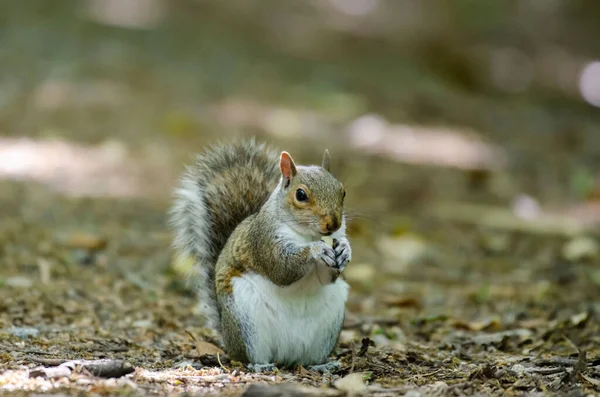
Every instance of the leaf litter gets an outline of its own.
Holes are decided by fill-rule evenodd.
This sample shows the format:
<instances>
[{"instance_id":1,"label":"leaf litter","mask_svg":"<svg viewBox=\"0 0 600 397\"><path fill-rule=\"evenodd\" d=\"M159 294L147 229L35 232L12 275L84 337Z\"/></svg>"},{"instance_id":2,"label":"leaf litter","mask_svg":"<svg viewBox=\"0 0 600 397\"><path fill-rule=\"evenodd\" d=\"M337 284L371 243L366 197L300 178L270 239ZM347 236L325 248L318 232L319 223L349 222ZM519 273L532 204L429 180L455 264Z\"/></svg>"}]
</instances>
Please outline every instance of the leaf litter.
<instances>
[{"instance_id":1,"label":"leaf litter","mask_svg":"<svg viewBox=\"0 0 600 397\"><path fill-rule=\"evenodd\" d=\"M24 395L45 392L75 394L83 391L100 395L177 395L182 393L233 396L364 396L457 396L461 395L588 394L600 392L600 307L597 302L598 287L590 273L599 259L590 234L573 237L572 233L535 233L536 227L510 229L507 225L477 224L472 217L468 222L448 220L445 213L414 211L412 219L400 218L401 229L375 214L373 224L384 225L377 230L359 218L350 228L356 253L356 271L349 265L347 278L353 288L341 338L331 357L343 363L339 373L320 375L304 368L263 374L249 373L241 364L229 359L210 330L203 328L191 287L182 276L190 264L171 262L170 238L165 226L168 200L101 199L65 198L42 188L6 183L1 199L0 250L3 260L0 276L0 391ZM585 248L565 256L564 247L579 239L586 242Z\"/></svg>"}]
</instances>

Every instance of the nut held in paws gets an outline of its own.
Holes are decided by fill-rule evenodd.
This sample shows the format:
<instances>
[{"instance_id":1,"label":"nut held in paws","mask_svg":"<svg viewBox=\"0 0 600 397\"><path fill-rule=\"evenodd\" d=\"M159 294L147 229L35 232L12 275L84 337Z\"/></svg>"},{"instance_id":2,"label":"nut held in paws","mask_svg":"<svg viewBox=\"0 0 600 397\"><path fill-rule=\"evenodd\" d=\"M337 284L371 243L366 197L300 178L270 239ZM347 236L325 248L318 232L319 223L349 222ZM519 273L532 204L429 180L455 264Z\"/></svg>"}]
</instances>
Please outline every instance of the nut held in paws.
<instances>
[{"instance_id":1,"label":"nut held in paws","mask_svg":"<svg viewBox=\"0 0 600 397\"><path fill-rule=\"evenodd\" d=\"M329 236L325 236L321 238L322 241L331 247L333 247L333 237Z\"/></svg>"}]
</instances>

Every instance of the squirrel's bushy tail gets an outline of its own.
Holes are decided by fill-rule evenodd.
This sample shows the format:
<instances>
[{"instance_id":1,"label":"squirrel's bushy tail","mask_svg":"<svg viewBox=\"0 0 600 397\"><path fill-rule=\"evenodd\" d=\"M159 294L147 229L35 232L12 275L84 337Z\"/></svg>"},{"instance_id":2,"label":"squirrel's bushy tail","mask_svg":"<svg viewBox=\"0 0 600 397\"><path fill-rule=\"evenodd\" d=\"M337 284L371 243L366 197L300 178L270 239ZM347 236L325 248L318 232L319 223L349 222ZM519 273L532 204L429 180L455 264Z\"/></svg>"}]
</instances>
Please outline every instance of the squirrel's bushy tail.
<instances>
[{"instance_id":1,"label":"squirrel's bushy tail","mask_svg":"<svg viewBox=\"0 0 600 397\"><path fill-rule=\"evenodd\" d=\"M209 327L219 331L220 317L216 300L215 279L215 266L219 255L231 233L246 218L259 210L275 187L279 180L278 153L271 150L263 144L258 144L253 140L223 144L212 147L197 157L196 163L187 169L182 178L179 186L175 191L175 200L171 212L171 224L174 231L174 247L180 257L191 258L195 261L193 279L199 295L201 310L207 321Z\"/></svg>"}]
</instances>

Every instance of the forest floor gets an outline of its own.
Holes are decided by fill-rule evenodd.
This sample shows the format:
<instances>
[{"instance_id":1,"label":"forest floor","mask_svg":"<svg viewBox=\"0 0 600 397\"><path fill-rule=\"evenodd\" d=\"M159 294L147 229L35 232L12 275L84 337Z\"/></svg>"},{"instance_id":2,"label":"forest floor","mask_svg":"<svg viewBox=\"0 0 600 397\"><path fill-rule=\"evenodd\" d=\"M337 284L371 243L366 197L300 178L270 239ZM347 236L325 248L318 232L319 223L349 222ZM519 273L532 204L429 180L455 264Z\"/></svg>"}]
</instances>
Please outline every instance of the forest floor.
<instances>
[{"instance_id":1,"label":"forest floor","mask_svg":"<svg viewBox=\"0 0 600 397\"><path fill-rule=\"evenodd\" d=\"M343 365L340 373L320 375L304 368L253 375L214 346L195 309L195 302L178 267L171 264L170 238L166 220L169 198L167 194L134 198L75 198L62 195L41 184L4 181L0 187L0 252L3 260L0 281L0 392L11 396L42 392L65 395L163 395L209 393L226 396L270 396L337 395L408 396L592 394L600 392L600 283L598 242L594 234L575 231L562 221L552 225L517 221L509 213L496 225L489 215L493 208L446 203L440 208L440 195L428 201L417 188L424 182L450 178L440 170L418 171L411 167L366 156L360 159L372 175L348 190L356 208L380 208L354 216L349 228L356 258L344 274L352 287L343 331L334 355ZM455 171L453 186L467 186L457 181L474 177ZM405 177L391 188L389 182L402 173Z\"/></svg>"},{"instance_id":2,"label":"forest floor","mask_svg":"<svg viewBox=\"0 0 600 397\"><path fill-rule=\"evenodd\" d=\"M598 54L593 2L550 2L555 13L533 13L543 6L498 6L499 2L421 2L406 2L407 13L382 10L378 18L335 19L331 5L385 2L306 2L324 5L322 13L312 14L299 3L270 0L242 6L234 2L175 1L165 23L152 29L126 29L87 19L73 1L1 2L3 73L0 96L0 395L112 395L329 396L600 395L600 141L598 112L580 98L577 71ZM185 279L185 263L172 263L167 216L171 193L184 164L217 135L257 133L290 153L298 163L319 162L324 146L332 152L332 172L345 182L353 260L344 273L351 289L343 331L333 356L343 364L340 372L323 376L303 368L252 375L215 346L196 311L196 301ZM112 9L117 2L96 2Z\"/></svg>"}]
</instances>

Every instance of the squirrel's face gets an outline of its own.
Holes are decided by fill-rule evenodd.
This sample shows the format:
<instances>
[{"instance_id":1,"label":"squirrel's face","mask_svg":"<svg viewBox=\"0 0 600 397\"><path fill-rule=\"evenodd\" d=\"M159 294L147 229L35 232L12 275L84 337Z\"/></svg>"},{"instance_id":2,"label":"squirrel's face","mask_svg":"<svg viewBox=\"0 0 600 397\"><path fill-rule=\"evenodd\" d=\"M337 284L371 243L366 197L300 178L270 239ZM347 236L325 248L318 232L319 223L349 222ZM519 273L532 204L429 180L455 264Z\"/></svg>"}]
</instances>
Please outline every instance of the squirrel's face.
<instances>
[{"instance_id":1,"label":"squirrel's face","mask_svg":"<svg viewBox=\"0 0 600 397\"><path fill-rule=\"evenodd\" d=\"M316 235L330 235L342 227L343 207L345 195L345 189L342 183L329 172L329 153L325 150L323 166L295 166L289 154L283 151L280 164L283 177L283 189L285 196L286 206L289 210L290 221L306 228Z\"/></svg>"}]
</instances>

